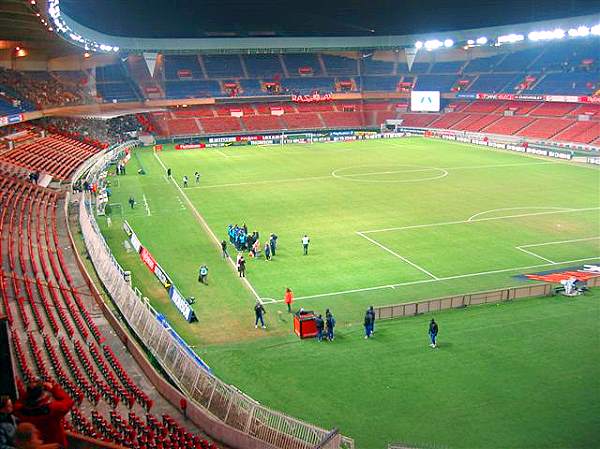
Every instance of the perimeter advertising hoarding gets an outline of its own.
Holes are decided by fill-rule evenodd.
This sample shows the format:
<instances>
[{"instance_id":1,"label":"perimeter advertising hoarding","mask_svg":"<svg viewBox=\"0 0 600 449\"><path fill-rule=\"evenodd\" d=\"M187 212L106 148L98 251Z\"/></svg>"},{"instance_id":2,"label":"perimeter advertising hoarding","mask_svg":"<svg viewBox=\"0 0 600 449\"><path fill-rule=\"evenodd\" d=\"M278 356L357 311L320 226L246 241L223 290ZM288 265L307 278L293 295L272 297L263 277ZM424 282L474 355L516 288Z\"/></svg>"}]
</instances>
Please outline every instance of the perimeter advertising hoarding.
<instances>
[{"instance_id":1,"label":"perimeter advertising hoarding","mask_svg":"<svg viewBox=\"0 0 600 449\"><path fill-rule=\"evenodd\" d=\"M440 112L440 91L414 91L414 89L411 93L411 111L416 112Z\"/></svg>"}]
</instances>

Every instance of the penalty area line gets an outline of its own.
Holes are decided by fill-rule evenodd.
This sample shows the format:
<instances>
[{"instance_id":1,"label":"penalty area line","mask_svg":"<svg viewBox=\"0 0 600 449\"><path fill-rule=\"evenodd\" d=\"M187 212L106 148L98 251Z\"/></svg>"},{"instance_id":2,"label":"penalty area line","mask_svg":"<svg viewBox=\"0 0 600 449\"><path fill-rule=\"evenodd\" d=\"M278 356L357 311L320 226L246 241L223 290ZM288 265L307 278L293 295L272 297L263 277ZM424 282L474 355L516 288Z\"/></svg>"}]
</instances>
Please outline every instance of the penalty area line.
<instances>
[{"instance_id":1,"label":"penalty area line","mask_svg":"<svg viewBox=\"0 0 600 449\"><path fill-rule=\"evenodd\" d=\"M439 280L439 278L427 270L414 263L408 259L404 257L390 249L360 232L356 233L371 243L379 247L385 251L389 253L407 263L430 277L435 280Z\"/></svg>"},{"instance_id":2,"label":"penalty area line","mask_svg":"<svg viewBox=\"0 0 600 449\"><path fill-rule=\"evenodd\" d=\"M296 297L295 300L300 300L315 299L327 297L347 295L348 294L387 289L394 289L400 287L431 283L471 277L481 276L491 274L495 274L537 268L589 261L600 260L600 255L594 257L555 262L503 269L472 273L443 277L436 279L425 279L400 283L383 285L363 288L309 295ZM267 304L281 303L285 300L276 300Z\"/></svg>"}]
</instances>

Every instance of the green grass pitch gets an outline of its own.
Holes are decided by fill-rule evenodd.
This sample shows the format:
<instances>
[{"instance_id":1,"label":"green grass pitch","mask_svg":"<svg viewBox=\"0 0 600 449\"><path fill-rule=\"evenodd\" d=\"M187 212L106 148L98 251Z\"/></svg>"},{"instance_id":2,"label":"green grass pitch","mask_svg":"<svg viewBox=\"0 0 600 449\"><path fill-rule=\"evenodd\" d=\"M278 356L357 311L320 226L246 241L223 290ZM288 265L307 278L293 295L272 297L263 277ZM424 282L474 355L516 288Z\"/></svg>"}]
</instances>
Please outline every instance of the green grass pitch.
<instances>
[{"instance_id":1,"label":"green grass pitch","mask_svg":"<svg viewBox=\"0 0 600 449\"><path fill-rule=\"evenodd\" d=\"M516 275L600 261L600 176L595 168L436 140L409 138L330 144L230 147L218 149L175 151L169 147L156 155L150 148L136 150L126 176L112 177L111 224L99 216L100 226L120 262L132 271L134 283L222 377L263 403L325 427L337 426L356 439L358 449L383 448L389 442L402 441L424 447L477 448L533 447L598 447L600 423L599 304L594 295L579 299L546 298L439 313L441 348L433 352L426 344L428 315L378 324L374 340L362 340L362 318L366 307L525 284ZM226 238L226 225L244 222L264 238L274 231L280 239L276 258L248 260L248 286L239 281L231 265L223 260L203 219L218 240ZM163 290L134 253L124 251L121 221L126 219L186 297L195 295L199 324L185 324ZM334 343L300 342L291 333L291 320L282 302L285 286L295 290L295 306L322 312L329 307L337 318L339 337ZM268 330L254 330L252 307L257 295L266 303ZM209 286L198 285L196 272L202 262L209 266ZM309 256L303 256L300 239L305 233L311 237ZM132 210L126 202L131 195L138 201ZM189 188L182 188L182 176L190 177ZM173 169L173 180L166 179L165 167ZM202 173L200 183L194 183L194 171ZM136 173L141 164L147 175Z\"/></svg>"}]
</instances>

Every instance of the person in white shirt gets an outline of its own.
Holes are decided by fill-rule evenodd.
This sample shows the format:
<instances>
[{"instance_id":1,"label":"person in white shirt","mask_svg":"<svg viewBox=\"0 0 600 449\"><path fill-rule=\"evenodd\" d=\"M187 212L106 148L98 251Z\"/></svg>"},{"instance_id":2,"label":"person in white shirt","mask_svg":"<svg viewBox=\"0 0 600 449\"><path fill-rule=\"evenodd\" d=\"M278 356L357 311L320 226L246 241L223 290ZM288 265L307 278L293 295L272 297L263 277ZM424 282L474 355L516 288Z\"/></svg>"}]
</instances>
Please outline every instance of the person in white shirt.
<instances>
[{"instance_id":1,"label":"person in white shirt","mask_svg":"<svg viewBox=\"0 0 600 449\"><path fill-rule=\"evenodd\" d=\"M306 234L302 237L301 241L303 246L303 254L306 255L308 254L308 249L310 241L310 239Z\"/></svg>"}]
</instances>

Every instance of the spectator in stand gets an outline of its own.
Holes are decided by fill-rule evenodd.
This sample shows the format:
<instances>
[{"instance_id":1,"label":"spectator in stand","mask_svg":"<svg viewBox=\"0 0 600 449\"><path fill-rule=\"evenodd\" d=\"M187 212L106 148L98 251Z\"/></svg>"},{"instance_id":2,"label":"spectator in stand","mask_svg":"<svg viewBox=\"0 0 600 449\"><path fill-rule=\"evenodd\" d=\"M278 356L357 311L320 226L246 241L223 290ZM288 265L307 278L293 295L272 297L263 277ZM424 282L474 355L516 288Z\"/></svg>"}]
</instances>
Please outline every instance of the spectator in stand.
<instances>
[{"instance_id":1,"label":"spectator in stand","mask_svg":"<svg viewBox=\"0 0 600 449\"><path fill-rule=\"evenodd\" d=\"M59 445L55 443L49 444L43 444L38 429L33 425L29 423L22 423L17 427L17 431L15 437L15 449L61 449Z\"/></svg>"},{"instance_id":2,"label":"spectator in stand","mask_svg":"<svg viewBox=\"0 0 600 449\"><path fill-rule=\"evenodd\" d=\"M64 448L68 447L67 441L63 424L64 417L74 405L74 401L66 394L59 385L38 381L28 385L27 390L23 390L22 385L19 385L19 399L14 406L14 413L17 418L24 422L33 424L39 430L42 441L46 444L56 443Z\"/></svg>"},{"instance_id":3,"label":"spectator in stand","mask_svg":"<svg viewBox=\"0 0 600 449\"><path fill-rule=\"evenodd\" d=\"M18 422L16 418L13 414L13 406L11 398L8 396L0 396L0 449L14 449L14 439Z\"/></svg>"}]
</instances>

